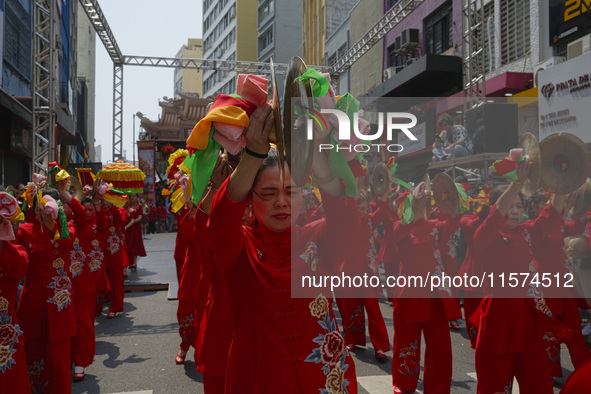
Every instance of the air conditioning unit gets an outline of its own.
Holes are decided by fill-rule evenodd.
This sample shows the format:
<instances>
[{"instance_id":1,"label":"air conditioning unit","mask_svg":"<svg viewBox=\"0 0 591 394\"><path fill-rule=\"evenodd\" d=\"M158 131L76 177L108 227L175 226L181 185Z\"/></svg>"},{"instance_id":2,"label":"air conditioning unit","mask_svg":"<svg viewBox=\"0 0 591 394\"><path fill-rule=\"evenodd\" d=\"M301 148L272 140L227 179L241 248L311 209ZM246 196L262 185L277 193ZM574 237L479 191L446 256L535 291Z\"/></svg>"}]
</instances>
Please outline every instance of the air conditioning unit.
<instances>
[{"instance_id":1,"label":"air conditioning unit","mask_svg":"<svg viewBox=\"0 0 591 394\"><path fill-rule=\"evenodd\" d=\"M384 81L389 79L393 77L396 73L397 71L397 67L388 67L384 72Z\"/></svg>"},{"instance_id":2,"label":"air conditioning unit","mask_svg":"<svg viewBox=\"0 0 591 394\"><path fill-rule=\"evenodd\" d=\"M419 43L419 30L417 29L407 29L402 32L401 37L401 48L406 48L411 49L416 47Z\"/></svg>"},{"instance_id":3,"label":"air conditioning unit","mask_svg":"<svg viewBox=\"0 0 591 394\"><path fill-rule=\"evenodd\" d=\"M236 5L232 5L232 7L230 9L230 19L235 19L236 17Z\"/></svg>"},{"instance_id":4,"label":"air conditioning unit","mask_svg":"<svg viewBox=\"0 0 591 394\"><path fill-rule=\"evenodd\" d=\"M581 55L585 53L590 51L591 43L591 34L583 37L568 44L567 49L567 59L569 60Z\"/></svg>"},{"instance_id":5,"label":"air conditioning unit","mask_svg":"<svg viewBox=\"0 0 591 394\"><path fill-rule=\"evenodd\" d=\"M556 65L565 61L566 59L565 57L555 56L553 56L541 62L534 67L534 87L538 86L538 74L539 72L550 68Z\"/></svg>"}]
</instances>

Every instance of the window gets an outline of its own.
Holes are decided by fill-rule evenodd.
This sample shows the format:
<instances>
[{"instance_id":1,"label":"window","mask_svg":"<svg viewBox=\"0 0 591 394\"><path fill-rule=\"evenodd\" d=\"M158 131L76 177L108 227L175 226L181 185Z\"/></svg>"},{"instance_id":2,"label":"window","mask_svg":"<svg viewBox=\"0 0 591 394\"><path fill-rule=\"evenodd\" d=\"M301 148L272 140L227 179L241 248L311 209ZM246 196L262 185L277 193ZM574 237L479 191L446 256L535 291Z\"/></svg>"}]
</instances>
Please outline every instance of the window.
<instances>
[{"instance_id":1,"label":"window","mask_svg":"<svg viewBox=\"0 0 591 394\"><path fill-rule=\"evenodd\" d=\"M492 68L495 50L495 41L494 36L490 36L487 26L488 26L488 21L491 17L494 21L494 3L492 2L485 6L484 11L484 22L482 26L477 28L476 33L476 37L483 42L483 51L485 66L485 72L490 72ZM494 35L494 23L491 22L491 29L490 33ZM490 58L492 54L493 59ZM484 37L482 36L484 33Z\"/></svg>"},{"instance_id":2,"label":"window","mask_svg":"<svg viewBox=\"0 0 591 394\"><path fill-rule=\"evenodd\" d=\"M399 0L389 0L388 3L388 9L390 9L397 3L398 3Z\"/></svg>"},{"instance_id":3,"label":"window","mask_svg":"<svg viewBox=\"0 0 591 394\"><path fill-rule=\"evenodd\" d=\"M514 61L524 56L530 49L530 14L529 12L530 4L529 0L507 0L501 2L501 61L503 65Z\"/></svg>"},{"instance_id":4,"label":"window","mask_svg":"<svg viewBox=\"0 0 591 394\"><path fill-rule=\"evenodd\" d=\"M434 13L428 18L425 21L425 52L431 54L440 54L446 51L453 46L453 32L452 9L451 5L447 5Z\"/></svg>"},{"instance_id":5,"label":"window","mask_svg":"<svg viewBox=\"0 0 591 394\"><path fill-rule=\"evenodd\" d=\"M259 26L269 15L273 14L274 8L273 0L269 0L259 6L258 11L258 20Z\"/></svg>"},{"instance_id":6,"label":"window","mask_svg":"<svg viewBox=\"0 0 591 394\"><path fill-rule=\"evenodd\" d=\"M405 56L400 55L396 54L395 49L395 44L391 44L388 48L388 67L406 66L405 65Z\"/></svg>"},{"instance_id":7,"label":"window","mask_svg":"<svg viewBox=\"0 0 591 394\"><path fill-rule=\"evenodd\" d=\"M4 28L4 54L3 61L7 64L15 71L21 75L26 81L30 81L31 77L31 46L32 40L30 22L30 15L27 15L18 2L14 1L7 1L5 5Z\"/></svg>"},{"instance_id":8,"label":"window","mask_svg":"<svg viewBox=\"0 0 591 394\"><path fill-rule=\"evenodd\" d=\"M337 57L336 53L332 55L328 58L328 66L332 67L337 61Z\"/></svg>"},{"instance_id":9,"label":"window","mask_svg":"<svg viewBox=\"0 0 591 394\"><path fill-rule=\"evenodd\" d=\"M338 50L338 58L339 60L343 58L347 52L347 45L345 42Z\"/></svg>"},{"instance_id":10,"label":"window","mask_svg":"<svg viewBox=\"0 0 591 394\"><path fill-rule=\"evenodd\" d=\"M266 30L258 39L258 51L260 55L267 47L269 47L273 42L273 26L272 26Z\"/></svg>"}]
</instances>

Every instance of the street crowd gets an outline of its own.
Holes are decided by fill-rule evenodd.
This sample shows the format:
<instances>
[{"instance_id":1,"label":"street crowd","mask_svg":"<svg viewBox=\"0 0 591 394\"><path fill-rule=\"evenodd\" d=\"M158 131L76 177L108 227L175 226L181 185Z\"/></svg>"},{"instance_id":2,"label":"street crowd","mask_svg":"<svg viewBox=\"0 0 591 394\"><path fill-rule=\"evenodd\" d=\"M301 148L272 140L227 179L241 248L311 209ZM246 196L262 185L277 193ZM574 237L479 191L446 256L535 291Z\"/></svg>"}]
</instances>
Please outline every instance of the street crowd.
<instances>
[{"instance_id":1,"label":"street crowd","mask_svg":"<svg viewBox=\"0 0 591 394\"><path fill-rule=\"evenodd\" d=\"M191 347L195 348L195 361L207 393L358 393L358 383L352 351L366 344L366 314L370 339L377 362L388 362L387 352L392 350L392 389L394 393L415 392L421 373L425 393L451 393L454 354L449 331L460 329L456 321L463 317L459 293L443 286L434 290L410 287L390 289L388 295L393 305L394 337L390 341L375 289L369 288L350 294L308 288L305 297L294 297L293 275L346 273L350 275L379 275L381 265L388 275L477 275L486 272L567 274L588 263L591 210L572 215L565 194L540 191L529 200L520 192L530 176L532 164L520 149L510 153L515 169L502 185L451 184L444 201L457 192L459 204L450 209L432 203L435 193L428 180L411 185L396 179L387 181L387 191L382 196L360 187L356 179L368 175L356 158L340 158L350 173L335 168L333 153L313 151L309 181L303 186L290 164L270 142L276 125L272 106L267 102L267 80L241 75L237 97L220 95L187 142L188 148L169 157L171 186L166 195L179 224L173 256L179 282L177 315L181 342L174 362L183 364ZM141 228L144 211L134 193L127 201L99 178L79 201L69 191L70 175L55 163L50 179L37 175L25 186L0 193L0 391L8 393L70 393L72 380L84 379L84 369L94 361L94 319L109 301L108 319L123 312L124 270L137 268L137 256L145 256ZM591 309L580 291L585 281L577 280L575 286L564 291L532 285L507 289L490 286L463 288L463 309L474 357L479 393L510 393L515 377L522 393L553 393L553 377L561 376L560 345L567 345L575 371L563 389L566 394L591 391L588 371L591 352L583 336L579 309ZM314 81L324 88L314 92L322 108L338 105L339 99L319 73ZM332 139L329 126L315 125L316 144ZM341 319L340 327L333 306L333 296ZM425 348L421 369L421 341L424 336ZM24 284L17 303L18 285L24 277ZM242 150L242 155L236 163L230 158ZM459 259L459 237L465 246Z\"/></svg>"}]
</instances>

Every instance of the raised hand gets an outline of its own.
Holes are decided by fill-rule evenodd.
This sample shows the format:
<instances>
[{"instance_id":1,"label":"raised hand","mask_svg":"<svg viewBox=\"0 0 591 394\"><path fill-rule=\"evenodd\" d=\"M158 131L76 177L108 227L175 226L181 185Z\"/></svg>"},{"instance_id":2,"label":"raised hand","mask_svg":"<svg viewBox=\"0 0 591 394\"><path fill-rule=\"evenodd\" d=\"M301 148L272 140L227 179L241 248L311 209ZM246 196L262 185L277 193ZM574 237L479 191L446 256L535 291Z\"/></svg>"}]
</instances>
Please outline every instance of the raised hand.
<instances>
[{"instance_id":1,"label":"raised hand","mask_svg":"<svg viewBox=\"0 0 591 394\"><path fill-rule=\"evenodd\" d=\"M267 154L270 149L269 139L269 135L274 125L274 117L269 115L271 114L272 108L269 104L265 104L256 108L254 112L251 114L249 124L244 133L247 148L251 151L258 154L263 155Z\"/></svg>"},{"instance_id":2,"label":"raised hand","mask_svg":"<svg viewBox=\"0 0 591 394\"><path fill-rule=\"evenodd\" d=\"M215 165L213 172L211 177L212 187L217 190L222 184L225 180L230 174L230 168L226 156L220 154Z\"/></svg>"},{"instance_id":3,"label":"raised hand","mask_svg":"<svg viewBox=\"0 0 591 394\"><path fill-rule=\"evenodd\" d=\"M527 179L528 178L531 167L531 161L527 160L522 163L521 163L519 167L516 171L517 179L518 177L517 183L521 184L522 185Z\"/></svg>"}]
</instances>

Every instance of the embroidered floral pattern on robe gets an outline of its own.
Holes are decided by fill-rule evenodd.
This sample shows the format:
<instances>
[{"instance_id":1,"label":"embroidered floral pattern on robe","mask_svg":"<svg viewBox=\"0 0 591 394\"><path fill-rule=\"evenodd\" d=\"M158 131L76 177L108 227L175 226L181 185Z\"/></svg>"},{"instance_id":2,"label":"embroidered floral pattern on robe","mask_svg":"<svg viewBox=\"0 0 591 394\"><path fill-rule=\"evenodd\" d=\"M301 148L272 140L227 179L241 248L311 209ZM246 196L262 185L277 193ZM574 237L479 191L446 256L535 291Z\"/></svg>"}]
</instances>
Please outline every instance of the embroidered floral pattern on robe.
<instances>
[{"instance_id":1,"label":"embroidered floral pattern on robe","mask_svg":"<svg viewBox=\"0 0 591 394\"><path fill-rule=\"evenodd\" d=\"M54 281L47 286L49 288L54 289L54 296L48 299L47 302L53 304L57 306L59 312L71 304L71 294L70 290L72 285L72 283L70 279L63 268L61 268L56 272L60 275L52 278Z\"/></svg>"},{"instance_id":2,"label":"embroidered floral pattern on robe","mask_svg":"<svg viewBox=\"0 0 591 394\"><path fill-rule=\"evenodd\" d=\"M330 312L328 306L328 301L321 293L314 301L310 303L310 308L312 316L319 317L320 312L326 304L326 310L322 320L318 320L318 324L324 329L324 334L320 334L312 341L320 346L313 349L312 353L304 360L305 362L322 363L322 370L326 377L325 388L319 388L319 394L348 394L347 386L351 384L344 376L350 365L346 364L346 358L349 354L343 338L337 329L336 320L330 318Z\"/></svg>"},{"instance_id":3,"label":"embroidered floral pattern on robe","mask_svg":"<svg viewBox=\"0 0 591 394\"><path fill-rule=\"evenodd\" d=\"M410 377L414 376L419 370L419 362L418 358L420 355L420 351L418 348L418 342L411 343L408 347L401 348L398 358L403 361L399 366L398 371L403 374Z\"/></svg>"},{"instance_id":4,"label":"embroidered floral pattern on robe","mask_svg":"<svg viewBox=\"0 0 591 394\"><path fill-rule=\"evenodd\" d=\"M314 242L310 241L306 244L303 254L298 257L304 260L312 272L316 271L318 260L317 250L317 246ZM319 317L321 316L316 316Z\"/></svg>"},{"instance_id":5,"label":"embroidered floral pattern on robe","mask_svg":"<svg viewBox=\"0 0 591 394\"><path fill-rule=\"evenodd\" d=\"M6 307L0 314L0 371L3 375L7 369L11 369L12 365L17 364L13 357L17 350L16 350L14 345L19 342L19 336L23 334L18 324L12 324L12 317L7 314L8 303L6 299L0 296L0 301L2 308L6 303Z\"/></svg>"}]
</instances>

